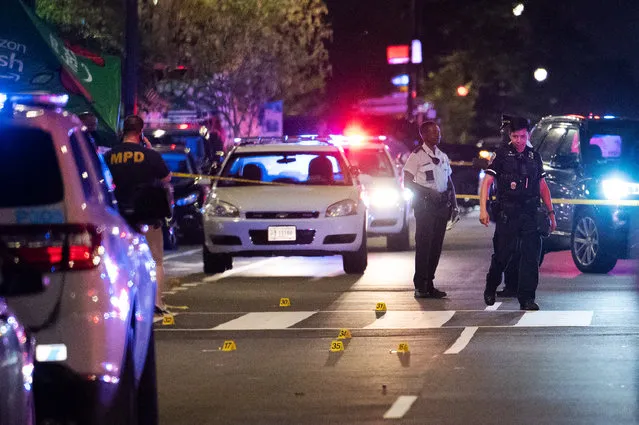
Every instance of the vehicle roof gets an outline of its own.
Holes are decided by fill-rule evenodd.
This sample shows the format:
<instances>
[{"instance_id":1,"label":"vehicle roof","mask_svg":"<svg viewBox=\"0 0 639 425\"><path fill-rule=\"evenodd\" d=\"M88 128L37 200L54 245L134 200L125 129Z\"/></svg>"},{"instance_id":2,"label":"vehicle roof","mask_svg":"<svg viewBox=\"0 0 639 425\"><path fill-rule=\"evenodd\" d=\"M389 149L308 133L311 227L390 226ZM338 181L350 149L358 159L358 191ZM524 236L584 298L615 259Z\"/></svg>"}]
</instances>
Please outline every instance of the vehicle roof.
<instances>
[{"instance_id":1,"label":"vehicle roof","mask_svg":"<svg viewBox=\"0 0 639 425\"><path fill-rule=\"evenodd\" d=\"M577 123L586 122L590 123L599 122L628 122L635 123L639 124L639 120L630 118L620 117L612 117L606 118L605 114L603 117L590 115L586 116L574 114L569 114L565 115L552 115L544 117L540 120L540 123L559 122L572 122Z\"/></svg>"},{"instance_id":2,"label":"vehicle roof","mask_svg":"<svg viewBox=\"0 0 639 425\"><path fill-rule=\"evenodd\" d=\"M283 142L279 143L257 144L238 145L233 152L237 153L253 153L288 152L339 152L342 150L337 146L323 142L311 141L303 141L305 142L287 143Z\"/></svg>"},{"instance_id":3,"label":"vehicle roof","mask_svg":"<svg viewBox=\"0 0 639 425\"><path fill-rule=\"evenodd\" d=\"M188 155L190 151L188 148L182 145L176 144L177 145L173 145L155 144L157 145L153 145L153 149L160 153L180 153Z\"/></svg>"},{"instance_id":4,"label":"vehicle roof","mask_svg":"<svg viewBox=\"0 0 639 425\"><path fill-rule=\"evenodd\" d=\"M13 114L0 114L0 124L6 125L25 126L39 128L50 133L53 127L65 129L69 129L82 126L82 122L73 114L61 108L53 108L38 106L15 105Z\"/></svg>"}]
</instances>

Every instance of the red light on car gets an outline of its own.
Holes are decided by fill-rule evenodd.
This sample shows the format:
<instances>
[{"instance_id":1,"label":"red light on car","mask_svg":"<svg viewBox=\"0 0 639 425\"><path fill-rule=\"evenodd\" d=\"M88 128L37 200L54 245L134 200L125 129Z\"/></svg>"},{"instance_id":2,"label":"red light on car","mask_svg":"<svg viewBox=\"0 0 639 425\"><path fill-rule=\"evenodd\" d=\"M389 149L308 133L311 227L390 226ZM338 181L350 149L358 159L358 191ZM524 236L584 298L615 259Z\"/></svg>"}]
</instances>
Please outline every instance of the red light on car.
<instances>
[{"instance_id":1,"label":"red light on car","mask_svg":"<svg viewBox=\"0 0 639 425\"><path fill-rule=\"evenodd\" d=\"M170 147L171 150L175 150L177 145L175 144L171 144Z\"/></svg>"},{"instance_id":2,"label":"red light on car","mask_svg":"<svg viewBox=\"0 0 639 425\"><path fill-rule=\"evenodd\" d=\"M185 130L189 128L189 125L184 123L182 124L181 124L177 127L181 130Z\"/></svg>"}]
</instances>

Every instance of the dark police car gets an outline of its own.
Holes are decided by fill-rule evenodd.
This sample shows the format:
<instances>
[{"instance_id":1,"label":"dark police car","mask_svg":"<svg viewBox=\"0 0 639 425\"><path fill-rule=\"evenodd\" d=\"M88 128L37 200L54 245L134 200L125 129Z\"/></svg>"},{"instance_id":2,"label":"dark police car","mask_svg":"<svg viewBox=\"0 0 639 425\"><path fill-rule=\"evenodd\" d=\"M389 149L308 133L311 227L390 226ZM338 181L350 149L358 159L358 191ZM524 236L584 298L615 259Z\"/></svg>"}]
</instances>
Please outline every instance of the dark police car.
<instances>
[{"instance_id":1,"label":"dark police car","mask_svg":"<svg viewBox=\"0 0 639 425\"><path fill-rule=\"evenodd\" d=\"M174 207L174 215L177 237L180 242L193 243L202 243L203 236L202 219L202 207L209 190L210 180L197 177L174 177L170 180L173 187ZM153 148L160 153L171 173L200 174L200 170L190 152L188 148L180 145L157 145Z\"/></svg>"},{"instance_id":2,"label":"dark police car","mask_svg":"<svg viewBox=\"0 0 639 425\"><path fill-rule=\"evenodd\" d=\"M618 259L628 258L631 208L614 204L624 200L639 200L639 121L616 118L612 116L589 116L567 115L544 117L531 131L531 142L535 150L540 153L547 175L546 179L554 201L562 199L593 200L607 200L610 205L583 205L557 202L553 207L556 213L557 229L544 243L544 252L571 249L573 259L579 270L585 273L606 273L613 269Z\"/></svg>"}]
</instances>

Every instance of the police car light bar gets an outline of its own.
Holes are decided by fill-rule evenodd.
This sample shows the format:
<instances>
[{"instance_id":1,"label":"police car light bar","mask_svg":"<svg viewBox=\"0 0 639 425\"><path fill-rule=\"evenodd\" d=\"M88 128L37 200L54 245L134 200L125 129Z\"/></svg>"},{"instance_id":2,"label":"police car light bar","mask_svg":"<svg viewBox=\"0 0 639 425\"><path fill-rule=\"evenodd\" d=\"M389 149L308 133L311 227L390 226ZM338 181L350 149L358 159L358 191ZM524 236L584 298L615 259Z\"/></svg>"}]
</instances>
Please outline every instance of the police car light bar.
<instances>
[{"instance_id":1,"label":"police car light bar","mask_svg":"<svg viewBox=\"0 0 639 425\"><path fill-rule=\"evenodd\" d=\"M65 94L31 93L24 93L10 94L0 93L0 108L4 106L7 102L13 105L18 104L30 106L47 106L62 107L66 106L69 99L69 95Z\"/></svg>"}]
</instances>

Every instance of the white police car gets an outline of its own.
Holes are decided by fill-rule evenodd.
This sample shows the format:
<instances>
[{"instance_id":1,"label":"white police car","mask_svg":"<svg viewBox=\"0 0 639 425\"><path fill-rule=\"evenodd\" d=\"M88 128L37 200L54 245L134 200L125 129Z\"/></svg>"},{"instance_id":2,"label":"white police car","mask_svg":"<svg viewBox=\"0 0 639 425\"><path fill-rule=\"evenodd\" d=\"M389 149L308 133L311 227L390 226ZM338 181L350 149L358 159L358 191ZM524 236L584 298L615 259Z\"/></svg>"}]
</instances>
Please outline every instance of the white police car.
<instances>
[{"instance_id":1,"label":"white police car","mask_svg":"<svg viewBox=\"0 0 639 425\"><path fill-rule=\"evenodd\" d=\"M35 339L35 380L36 408L39 422L53 423L150 424L157 415L154 343L152 329L155 287L155 269L144 237L132 231L117 211L104 163L84 136L80 119L62 109L68 96L34 95L2 95L0 119L0 239L15 257L14 261L39 274L45 289L37 294L7 298L7 303Z\"/></svg>"},{"instance_id":2,"label":"white police car","mask_svg":"<svg viewBox=\"0 0 639 425\"><path fill-rule=\"evenodd\" d=\"M205 206L204 220L205 240L203 248L204 272L219 273L231 268L233 256L315 256L342 255L345 273L362 274L367 266L366 222L367 216L366 206L362 199L360 186L341 148L330 143L316 140L284 139L243 139L230 153L223 165L218 179L213 185L211 194Z\"/></svg>"},{"instance_id":3,"label":"white police car","mask_svg":"<svg viewBox=\"0 0 639 425\"><path fill-rule=\"evenodd\" d=\"M393 160L385 143L385 136L372 137L360 136L332 136L333 142L342 146L349 162L359 170L359 178L364 186L367 201L369 206L368 213L368 234L372 236L386 236L388 250L399 251L410 249L409 228L409 216L412 193L403 187L403 178L402 171Z\"/></svg>"}]
</instances>

